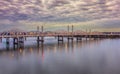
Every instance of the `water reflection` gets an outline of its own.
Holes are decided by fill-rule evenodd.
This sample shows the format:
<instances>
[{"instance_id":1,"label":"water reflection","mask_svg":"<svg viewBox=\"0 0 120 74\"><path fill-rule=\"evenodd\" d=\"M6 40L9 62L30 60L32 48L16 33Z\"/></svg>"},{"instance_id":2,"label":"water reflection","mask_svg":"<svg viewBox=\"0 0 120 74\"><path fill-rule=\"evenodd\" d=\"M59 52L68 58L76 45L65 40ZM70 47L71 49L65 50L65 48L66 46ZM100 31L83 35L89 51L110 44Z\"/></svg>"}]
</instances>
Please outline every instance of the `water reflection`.
<instances>
[{"instance_id":1,"label":"water reflection","mask_svg":"<svg viewBox=\"0 0 120 74\"><path fill-rule=\"evenodd\" d=\"M43 45L35 46L25 46L24 48L20 48L14 51L15 50L7 51L0 51L0 74L119 74L120 72L120 48L119 50L120 46L117 44L120 44L120 40L118 39L108 39L106 40L97 40L83 41L75 42L77 41L71 42L67 42L56 44L58 43L52 43Z\"/></svg>"}]
</instances>

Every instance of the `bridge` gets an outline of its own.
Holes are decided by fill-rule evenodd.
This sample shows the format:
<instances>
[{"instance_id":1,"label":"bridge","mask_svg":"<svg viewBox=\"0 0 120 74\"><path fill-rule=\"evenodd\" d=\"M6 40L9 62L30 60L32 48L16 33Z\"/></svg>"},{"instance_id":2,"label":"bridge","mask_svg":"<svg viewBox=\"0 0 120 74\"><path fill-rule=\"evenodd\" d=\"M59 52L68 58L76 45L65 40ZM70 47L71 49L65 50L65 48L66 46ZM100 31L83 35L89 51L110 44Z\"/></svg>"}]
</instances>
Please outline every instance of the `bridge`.
<instances>
[{"instance_id":1,"label":"bridge","mask_svg":"<svg viewBox=\"0 0 120 74\"><path fill-rule=\"evenodd\" d=\"M79 30L74 31L73 29L73 25L72 28L71 32L68 25L68 29L67 31L63 30L57 31L53 32L55 31L44 31L44 29L42 25L41 27L41 31L39 31L39 27L37 27L37 31L24 32L22 31L13 31L1 32L0 35L0 42L2 42L2 39L5 38L6 40L6 48L9 49L10 41L9 39L12 38L13 40L14 49L19 46L22 46L20 47L24 46L24 41L25 41L27 37L36 37L37 39L37 41L36 41L38 45L40 44L44 44L44 39L45 41L44 37L57 37L58 42L63 42L65 37L66 39L67 37L68 42L71 40L72 41L76 39L76 41L81 41L84 37L87 41L87 39L94 39L109 38L120 38L120 32L94 32L96 31L91 32L87 32Z\"/></svg>"}]
</instances>

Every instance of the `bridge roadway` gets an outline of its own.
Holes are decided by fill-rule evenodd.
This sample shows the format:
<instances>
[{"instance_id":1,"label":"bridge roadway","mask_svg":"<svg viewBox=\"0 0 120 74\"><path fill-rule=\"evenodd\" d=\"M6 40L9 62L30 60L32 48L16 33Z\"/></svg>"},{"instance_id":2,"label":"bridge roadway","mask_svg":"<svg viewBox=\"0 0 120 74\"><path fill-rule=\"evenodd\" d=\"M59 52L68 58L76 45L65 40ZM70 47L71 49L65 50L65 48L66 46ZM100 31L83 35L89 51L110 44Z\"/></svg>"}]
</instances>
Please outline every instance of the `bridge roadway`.
<instances>
[{"instance_id":1,"label":"bridge roadway","mask_svg":"<svg viewBox=\"0 0 120 74\"><path fill-rule=\"evenodd\" d=\"M89 33L74 33L70 32L64 33L58 33L54 32L50 33L46 33L42 32L44 33L34 33L32 34L28 33L22 34L24 33L18 34L6 34L0 35L0 38L13 38L26 37L59 37L57 36L64 37L76 37L87 38L85 37L90 38L120 38L120 34L103 34L102 32L100 33L91 33L93 32Z\"/></svg>"}]
</instances>

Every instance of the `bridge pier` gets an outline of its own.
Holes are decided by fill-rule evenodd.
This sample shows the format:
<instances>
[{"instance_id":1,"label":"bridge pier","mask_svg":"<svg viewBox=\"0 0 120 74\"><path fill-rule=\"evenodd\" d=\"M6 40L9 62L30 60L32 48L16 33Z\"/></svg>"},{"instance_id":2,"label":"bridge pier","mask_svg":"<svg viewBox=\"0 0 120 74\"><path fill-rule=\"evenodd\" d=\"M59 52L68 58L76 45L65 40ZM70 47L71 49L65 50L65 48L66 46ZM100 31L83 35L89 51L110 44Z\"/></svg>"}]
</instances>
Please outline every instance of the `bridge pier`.
<instances>
[{"instance_id":1,"label":"bridge pier","mask_svg":"<svg viewBox=\"0 0 120 74\"><path fill-rule=\"evenodd\" d=\"M86 35L85 37L86 41L89 40L93 39L92 38L90 35Z\"/></svg>"},{"instance_id":2,"label":"bridge pier","mask_svg":"<svg viewBox=\"0 0 120 74\"><path fill-rule=\"evenodd\" d=\"M19 38L15 37L13 39L13 44L14 50L17 49L18 49L19 41L18 43L18 39Z\"/></svg>"},{"instance_id":3,"label":"bridge pier","mask_svg":"<svg viewBox=\"0 0 120 74\"><path fill-rule=\"evenodd\" d=\"M89 40L92 40L92 36L90 35L88 35Z\"/></svg>"},{"instance_id":4,"label":"bridge pier","mask_svg":"<svg viewBox=\"0 0 120 74\"><path fill-rule=\"evenodd\" d=\"M19 43L18 41L19 47L20 48L24 48L24 37L19 37Z\"/></svg>"},{"instance_id":5,"label":"bridge pier","mask_svg":"<svg viewBox=\"0 0 120 74\"><path fill-rule=\"evenodd\" d=\"M25 42L27 39L27 37L24 37Z\"/></svg>"},{"instance_id":6,"label":"bridge pier","mask_svg":"<svg viewBox=\"0 0 120 74\"><path fill-rule=\"evenodd\" d=\"M99 38L99 36L98 35L94 35L93 38L94 40L98 40Z\"/></svg>"},{"instance_id":7,"label":"bridge pier","mask_svg":"<svg viewBox=\"0 0 120 74\"><path fill-rule=\"evenodd\" d=\"M97 35L97 39L101 39L100 35Z\"/></svg>"},{"instance_id":8,"label":"bridge pier","mask_svg":"<svg viewBox=\"0 0 120 74\"><path fill-rule=\"evenodd\" d=\"M44 42L44 37L43 36L41 37L38 36L37 39L37 43L39 47L40 41L42 46Z\"/></svg>"},{"instance_id":9,"label":"bridge pier","mask_svg":"<svg viewBox=\"0 0 120 74\"><path fill-rule=\"evenodd\" d=\"M88 39L88 35L85 35L86 42Z\"/></svg>"},{"instance_id":10,"label":"bridge pier","mask_svg":"<svg viewBox=\"0 0 120 74\"><path fill-rule=\"evenodd\" d=\"M76 37L76 41L81 41L83 39L80 37Z\"/></svg>"},{"instance_id":11,"label":"bridge pier","mask_svg":"<svg viewBox=\"0 0 120 74\"><path fill-rule=\"evenodd\" d=\"M63 36L59 36L58 34L58 42L63 42L64 40Z\"/></svg>"},{"instance_id":12,"label":"bridge pier","mask_svg":"<svg viewBox=\"0 0 120 74\"><path fill-rule=\"evenodd\" d=\"M70 39L73 43L74 38L73 37L69 37L67 38L69 43Z\"/></svg>"},{"instance_id":13,"label":"bridge pier","mask_svg":"<svg viewBox=\"0 0 120 74\"><path fill-rule=\"evenodd\" d=\"M98 38L94 37L94 40L98 40Z\"/></svg>"},{"instance_id":14,"label":"bridge pier","mask_svg":"<svg viewBox=\"0 0 120 74\"><path fill-rule=\"evenodd\" d=\"M9 38L6 38L6 49L9 50L10 42L9 43Z\"/></svg>"},{"instance_id":15,"label":"bridge pier","mask_svg":"<svg viewBox=\"0 0 120 74\"><path fill-rule=\"evenodd\" d=\"M0 39L0 42L2 42L2 36Z\"/></svg>"}]
</instances>

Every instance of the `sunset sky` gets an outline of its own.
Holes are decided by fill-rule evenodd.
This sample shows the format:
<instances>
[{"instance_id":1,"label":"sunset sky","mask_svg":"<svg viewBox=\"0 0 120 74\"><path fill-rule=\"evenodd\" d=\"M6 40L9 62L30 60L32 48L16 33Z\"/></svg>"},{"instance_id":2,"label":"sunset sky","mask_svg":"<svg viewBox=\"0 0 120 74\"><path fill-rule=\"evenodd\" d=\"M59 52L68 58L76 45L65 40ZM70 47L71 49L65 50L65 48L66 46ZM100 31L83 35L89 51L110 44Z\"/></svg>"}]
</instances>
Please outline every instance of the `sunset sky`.
<instances>
[{"instance_id":1,"label":"sunset sky","mask_svg":"<svg viewBox=\"0 0 120 74\"><path fill-rule=\"evenodd\" d=\"M19 29L28 31L35 30L38 25L45 25L46 30L52 30L65 29L67 25L74 25L75 27L75 29L80 30L91 29L97 31L97 30L102 31L120 31L120 0L0 0L0 31L2 31L14 29Z\"/></svg>"}]
</instances>

